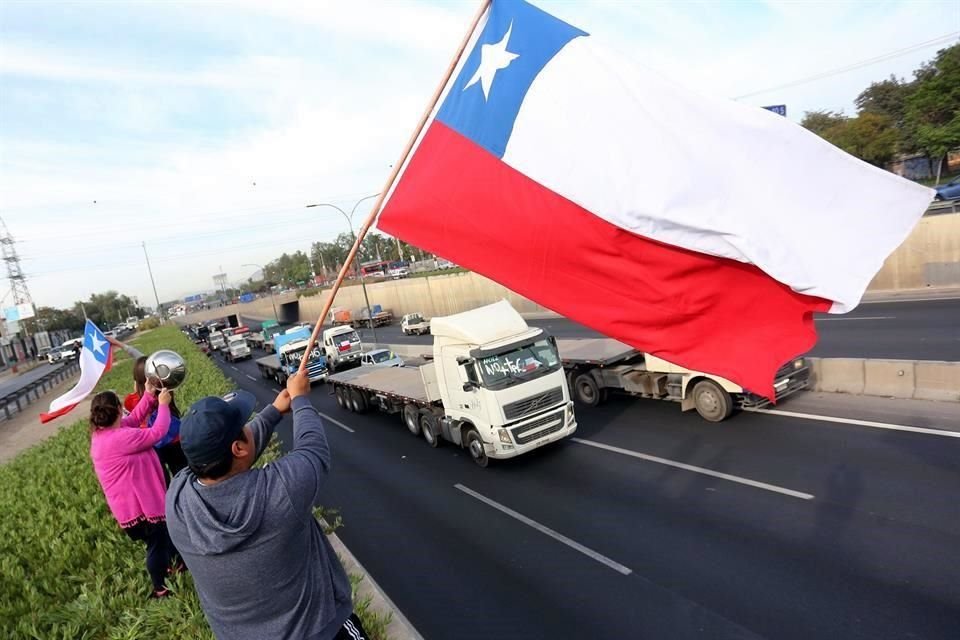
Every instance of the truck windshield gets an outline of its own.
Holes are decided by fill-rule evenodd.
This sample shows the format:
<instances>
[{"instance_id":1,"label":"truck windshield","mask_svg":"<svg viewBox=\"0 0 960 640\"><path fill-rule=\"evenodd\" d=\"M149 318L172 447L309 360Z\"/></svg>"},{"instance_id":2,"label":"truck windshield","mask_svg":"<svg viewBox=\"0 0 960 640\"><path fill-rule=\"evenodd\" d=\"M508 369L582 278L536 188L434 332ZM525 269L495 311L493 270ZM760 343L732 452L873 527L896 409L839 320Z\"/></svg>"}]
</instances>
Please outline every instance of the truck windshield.
<instances>
[{"instance_id":1,"label":"truck windshield","mask_svg":"<svg viewBox=\"0 0 960 640\"><path fill-rule=\"evenodd\" d=\"M489 388L501 388L532 379L558 369L560 365L560 361L557 350L552 340L542 339L531 344L505 353L487 357L478 360L478 370L485 386Z\"/></svg>"},{"instance_id":2,"label":"truck windshield","mask_svg":"<svg viewBox=\"0 0 960 640\"><path fill-rule=\"evenodd\" d=\"M418 314L413 314L415 315L410 315L408 318L408 323L418 323L423 322L423 318L422 316Z\"/></svg>"},{"instance_id":3,"label":"truck windshield","mask_svg":"<svg viewBox=\"0 0 960 640\"><path fill-rule=\"evenodd\" d=\"M356 331L345 333L333 336L332 340L334 344L340 352L349 351L352 343L355 344L360 342L360 338Z\"/></svg>"},{"instance_id":4,"label":"truck windshield","mask_svg":"<svg viewBox=\"0 0 960 640\"><path fill-rule=\"evenodd\" d=\"M306 347L305 345L288 351L284 351L280 356L281 362L294 366L298 366L303 358ZM320 358L322 354L319 346L315 345L309 362L313 362Z\"/></svg>"}]
</instances>

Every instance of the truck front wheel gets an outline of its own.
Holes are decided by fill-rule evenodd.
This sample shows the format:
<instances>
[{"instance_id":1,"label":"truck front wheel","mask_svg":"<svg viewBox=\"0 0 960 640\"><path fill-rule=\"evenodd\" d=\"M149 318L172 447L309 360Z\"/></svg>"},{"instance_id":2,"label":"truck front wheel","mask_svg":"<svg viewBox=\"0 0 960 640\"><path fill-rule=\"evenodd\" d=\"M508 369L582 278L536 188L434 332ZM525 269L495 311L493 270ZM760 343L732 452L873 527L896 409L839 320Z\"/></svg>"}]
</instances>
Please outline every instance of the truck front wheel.
<instances>
[{"instance_id":1,"label":"truck front wheel","mask_svg":"<svg viewBox=\"0 0 960 640\"><path fill-rule=\"evenodd\" d=\"M349 410L348 402L345 396L345 391L342 387L338 386L335 389L336 400L338 404L342 409Z\"/></svg>"},{"instance_id":2,"label":"truck front wheel","mask_svg":"<svg viewBox=\"0 0 960 640\"><path fill-rule=\"evenodd\" d=\"M574 391L576 400L585 406L591 407L595 407L599 405L603 399L603 395L592 375L588 373L578 375L574 381Z\"/></svg>"},{"instance_id":3,"label":"truck front wheel","mask_svg":"<svg viewBox=\"0 0 960 640\"><path fill-rule=\"evenodd\" d=\"M711 380L702 380L693 387L693 394L694 406L701 417L710 422L721 422L730 416L733 411L733 400L730 394L723 389L715 382Z\"/></svg>"},{"instance_id":4,"label":"truck front wheel","mask_svg":"<svg viewBox=\"0 0 960 640\"><path fill-rule=\"evenodd\" d=\"M467 433L466 440L466 446L471 457L476 464L485 469L489 463L489 459L485 452L483 443L477 431L472 429Z\"/></svg>"}]
</instances>

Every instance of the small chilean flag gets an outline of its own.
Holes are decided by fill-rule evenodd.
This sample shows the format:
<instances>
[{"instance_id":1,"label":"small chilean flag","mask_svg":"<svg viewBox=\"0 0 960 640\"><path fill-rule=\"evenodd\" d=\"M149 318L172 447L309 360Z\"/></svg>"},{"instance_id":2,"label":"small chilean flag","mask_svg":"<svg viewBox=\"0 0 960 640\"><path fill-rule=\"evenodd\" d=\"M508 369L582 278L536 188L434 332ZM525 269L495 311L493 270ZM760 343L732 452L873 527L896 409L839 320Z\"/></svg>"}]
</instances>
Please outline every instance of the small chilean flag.
<instances>
[{"instance_id":1,"label":"small chilean flag","mask_svg":"<svg viewBox=\"0 0 960 640\"><path fill-rule=\"evenodd\" d=\"M844 312L854 308L886 257L904 240L933 197L933 191L858 160L783 117L756 107L699 95L634 64L621 61L586 32L520 0L494 0L476 29L379 215L378 228L489 277L535 301L595 330L679 365L725 377L754 392L772 398L775 370L816 343L813 311Z\"/></svg>"},{"instance_id":2,"label":"small chilean flag","mask_svg":"<svg viewBox=\"0 0 960 640\"><path fill-rule=\"evenodd\" d=\"M81 373L77 384L69 391L51 402L49 413L41 414L40 419L43 424L69 412L91 393L104 373L112 367L112 355L111 346L103 334L89 318L85 324L83 345L79 358Z\"/></svg>"}]
</instances>

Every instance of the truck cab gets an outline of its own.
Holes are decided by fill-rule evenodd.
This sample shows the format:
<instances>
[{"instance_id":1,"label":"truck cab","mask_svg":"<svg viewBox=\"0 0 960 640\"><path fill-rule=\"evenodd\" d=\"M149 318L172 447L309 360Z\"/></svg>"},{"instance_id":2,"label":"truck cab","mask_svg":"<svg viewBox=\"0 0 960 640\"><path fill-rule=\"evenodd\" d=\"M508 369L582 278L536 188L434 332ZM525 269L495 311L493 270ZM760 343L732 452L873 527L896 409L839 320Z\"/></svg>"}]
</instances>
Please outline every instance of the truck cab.
<instances>
[{"instance_id":1,"label":"truck cab","mask_svg":"<svg viewBox=\"0 0 960 640\"><path fill-rule=\"evenodd\" d=\"M577 429L575 414L555 340L542 329L529 327L521 316L505 301L459 314L433 319L430 328L434 336L433 359L437 387L445 414L440 424L452 432L444 437L462 442L476 463L485 466L487 458L511 458L548 443L567 437Z\"/></svg>"},{"instance_id":2,"label":"truck cab","mask_svg":"<svg viewBox=\"0 0 960 640\"><path fill-rule=\"evenodd\" d=\"M324 330L322 336L323 349L326 357L327 365L331 371L359 365L362 354L362 345L358 334L352 326L346 325Z\"/></svg>"},{"instance_id":3,"label":"truck cab","mask_svg":"<svg viewBox=\"0 0 960 640\"><path fill-rule=\"evenodd\" d=\"M401 330L406 335L422 335L430 332L430 325L429 321L425 319L421 313L411 313L403 316L401 322Z\"/></svg>"},{"instance_id":4,"label":"truck cab","mask_svg":"<svg viewBox=\"0 0 960 640\"><path fill-rule=\"evenodd\" d=\"M208 342L210 349L216 351L225 349L226 345L226 341L222 332L218 330L219 331L211 331L208 337Z\"/></svg>"},{"instance_id":5,"label":"truck cab","mask_svg":"<svg viewBox=\"0 0 960 640\"><path fill-rule=\"evenodd\" d=\"M249 358L253 355L246 339L243 335L233 335L228 338L225 354L228 361L233 362Z\"/></svg>"},{"instance_id":6,"label":"truck cab","mask_svg":"<svg viewBox=\"0 0 960 640\"><path fill-rule=\"evenodd\" d=\"M282 384L299 369L302 360L309 342L311 331L306 328L299 328L273 337L277 346L277 355L281 371ZM307 363L306 372L311 382L315 382L325 379L329 372L326 358L319 345L314 345Z\"/></svg>"}]
</instances>

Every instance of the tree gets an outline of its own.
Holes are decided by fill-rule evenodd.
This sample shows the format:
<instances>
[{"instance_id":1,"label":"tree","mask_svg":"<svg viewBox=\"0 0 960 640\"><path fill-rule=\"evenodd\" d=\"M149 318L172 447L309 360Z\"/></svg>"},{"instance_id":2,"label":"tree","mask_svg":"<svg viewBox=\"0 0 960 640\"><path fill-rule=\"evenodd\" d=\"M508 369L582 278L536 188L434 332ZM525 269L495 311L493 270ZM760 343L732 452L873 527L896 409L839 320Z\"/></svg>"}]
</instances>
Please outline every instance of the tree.
<instances>
[{"instance_id":1,"label":"tree","mask_svg":"<svg viewBox=\"0 0 960 640\"><path fill-rule=\"evenodd\" d=\"M112 290L98 294L92 294L88 301L75 303L72 310L73 314L80 318L84 318L84 310L87 317L104 331L132 315L143 316L143 310L128 296L119 294Z\"/></svg>"},{"instance_id":2,"label":"tree","mask_svg":"<svg viewBox=\"0 0 960 640\"><path fill-rule=\"evenodd\" d=\"M830 129L846 122L849 118L841 113L828 110L806 111L800 125L823 137L824 132Z\"/></svg>"},{"instance_id":3,"label":"tree","mask_svg":"<svg viewBox=\"0 0 960 640\"><path fill-rule=\"evenodd\" d=\"M69 310L58 309L50 307L38 307L35 317L21 322L29 333L33 334L39 331L55 331L64 330L72 332L82 330L84 325L83 315L78 315Z\"/></svg>"},{"instance_id":4,"label":"tree","mask_svg":"<svg viewBox=\"0 0 960 640\"><path fill-rule=\"evenodd\" d=\"M264 278L292 286L310 281L312 273L310 258L303 251L298 251L293 254L284 253L278 258L264 266Z\"/></svg>"},{"instance_id":5,"label":"tree","mask_svg":"<svg viewBox=\"0 0 960 640\"><path fill-rule=\"evenodd\" d=\"M893 121L889 116L872 113L862 113L855 118L847 119L821 133L823 138L851 154L869 163L882 167L893 158L897 147L898 134Z\"/></svg>"},{"instance_id":6,"label":"tree","mask_svg":"<svg viewBox=\"0 0 960 640\"><path fill-rule=\"evenodd\" d=\"M916 71L916 88L907 98L904 118L906 128L914 135L917 148L938 161L937 170L937 179L939 183L940 171L947 152L960 146L960 44L938 51L936 58Z\"/></svg>"}]
</instances>

